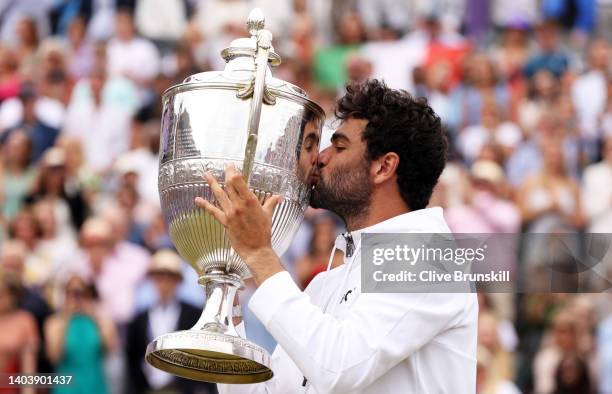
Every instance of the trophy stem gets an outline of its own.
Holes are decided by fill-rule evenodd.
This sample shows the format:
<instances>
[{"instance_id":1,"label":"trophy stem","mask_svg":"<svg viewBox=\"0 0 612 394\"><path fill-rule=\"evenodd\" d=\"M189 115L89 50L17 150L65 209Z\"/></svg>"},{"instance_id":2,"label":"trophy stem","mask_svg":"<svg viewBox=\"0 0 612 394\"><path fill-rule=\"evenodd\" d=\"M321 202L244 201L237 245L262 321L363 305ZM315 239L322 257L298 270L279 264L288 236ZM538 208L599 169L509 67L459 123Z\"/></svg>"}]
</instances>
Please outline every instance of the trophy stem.
<instances>
[{"instance_id":1,"label":"trophy stem","mask_svg":"<svg viewBox=\"0 0 612 394\"><path fill-rule=\"evenodd\" d=\"M221 270L211 270L201 277L199 281L205 288L207 299L203 313L192 329L170 333L159 336L148 345L145 358L153 366L164 371L189 379L220 383L244 384L261 382L270 379L273 375L270 365L269 355L265 349L239 336L234 327L232 314L234 298L238 289L243 285L239 275Z\"/></svg>"},{"instance_id":2,"label":"trophy stem","mask_svg":"<svg viewBox=\"0 0 612 394\"><path fill-rule=\"evenodd\" d=\"M233 303L238 289L242 288L242 282L239 275L218 270L213 270L200 278L199 282L205 288L206 296L206 300L205 307L201 316L192 329L198 329L235 336L239 336L235 329L233 321Z\"/></svg>"}]
</instances>

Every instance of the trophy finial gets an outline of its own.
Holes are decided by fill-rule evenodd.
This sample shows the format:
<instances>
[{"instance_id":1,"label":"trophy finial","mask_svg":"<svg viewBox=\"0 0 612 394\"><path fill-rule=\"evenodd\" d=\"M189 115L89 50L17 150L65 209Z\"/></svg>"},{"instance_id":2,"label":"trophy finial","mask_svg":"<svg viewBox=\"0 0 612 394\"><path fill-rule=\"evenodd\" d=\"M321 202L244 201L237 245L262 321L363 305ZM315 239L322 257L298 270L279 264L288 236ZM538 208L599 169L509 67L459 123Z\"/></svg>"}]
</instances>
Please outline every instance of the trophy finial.
<instances>
[{"instance_id":1,"label":"trophy finial","mask_svg":"<svg viewBox=\"0 0 612 394\"><path fill-rule=\"evenodd\" d=\"M250 35L254 37L257 35L257 31L264 29L265 23L265 17L262 10L259 8L254 8L250 13L247 20L247 29Z\"/></svg>"}]
</instances>

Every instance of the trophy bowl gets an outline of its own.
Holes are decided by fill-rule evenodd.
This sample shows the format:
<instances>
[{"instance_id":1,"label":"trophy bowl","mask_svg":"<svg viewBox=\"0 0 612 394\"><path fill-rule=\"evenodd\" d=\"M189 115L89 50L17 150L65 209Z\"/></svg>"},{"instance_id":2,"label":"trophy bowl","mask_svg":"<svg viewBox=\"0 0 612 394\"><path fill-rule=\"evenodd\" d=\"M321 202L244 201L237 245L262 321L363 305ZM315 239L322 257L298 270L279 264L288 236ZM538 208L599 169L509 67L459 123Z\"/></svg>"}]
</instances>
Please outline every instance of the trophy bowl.
<instances>
[{"instance_id":1,"label":"trophy bowl","mask_svg":"<svg viewBox=\"0 0 612 394\"><path fill-rule=\"evenodd\" d=\"M207 296L202 315L191 329L162 335L149 344L145 358L152 365L167 372L189 379L221 383L253 383L268 380L273 376L266 350L238 335L233 324L232 311L236 292L250 276L249 269L232 248L223 226L213 217L194 203L195 197L200 196L216 205L216 200L202 174L209 171L224 187L224 171L228 164L233 162L248 182L250 188L262 203L273 194L282 196L284 200L275 208L272 224L272 246L279 256L286 250L302 220L310 198L311 178L316 165L324 113L299 87L272 77L270 67L280 64L280 58L271 47L271 35L264 27L263 13L255 8L246 23L251 37L234 40L221 54L227 62L224 70L201 73L189 77L181 84L171 87L164 93L158 183L162 210L169 228L171 238L181 256L195 269Z\"/></svg>"}]
</instances>

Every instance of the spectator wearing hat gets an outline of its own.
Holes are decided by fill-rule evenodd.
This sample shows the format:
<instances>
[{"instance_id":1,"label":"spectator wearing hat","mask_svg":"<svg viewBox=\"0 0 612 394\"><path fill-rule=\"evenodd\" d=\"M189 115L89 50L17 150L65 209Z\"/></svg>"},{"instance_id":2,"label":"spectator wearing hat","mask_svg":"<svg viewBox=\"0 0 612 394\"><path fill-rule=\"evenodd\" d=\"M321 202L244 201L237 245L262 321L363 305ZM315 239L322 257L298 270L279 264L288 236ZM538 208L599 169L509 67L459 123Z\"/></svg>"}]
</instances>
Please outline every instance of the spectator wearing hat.
<instances>
[{"instance_id":1,"label":"spectator wearing hat","mask_svg":"<svg viewBox=\"0 0 612 394\"><path fill-rule=\"evenodd\" d=\"M173 393L191 393L196 390L193 382L178 378L154 368L145 362L144 357L148 343L160 335L179 330L186 330L191 328L199 318L200 310L180 300L177 296L177 288L183 279L181 258L177 254L169 249L161 249L152 256L148 274L155 286L157 293L157 300L154 305L139 314L129 323L127 331L126 351L129 368L130 384L130 393L152 393L156 392ZM198 382L198 390L202 390L202 384ZM214 392L214 385L210 385L210 392Z\"/></svg>"}]
</instances>

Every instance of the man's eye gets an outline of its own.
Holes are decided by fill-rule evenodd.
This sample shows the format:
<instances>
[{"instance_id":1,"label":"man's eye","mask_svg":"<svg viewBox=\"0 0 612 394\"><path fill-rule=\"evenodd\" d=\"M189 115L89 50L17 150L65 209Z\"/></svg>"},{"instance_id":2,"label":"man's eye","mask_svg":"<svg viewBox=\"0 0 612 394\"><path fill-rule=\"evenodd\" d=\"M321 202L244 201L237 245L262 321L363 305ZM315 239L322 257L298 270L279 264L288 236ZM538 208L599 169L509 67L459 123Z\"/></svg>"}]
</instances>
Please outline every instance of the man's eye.
<instances>
[{"instance_id":1,"label":"man's eye","mask_svg":"<svg viewBox=\"0 0 612 394\"><path fill-rule=\"evenodd\" d=\"M342 151L346 149L345 147L339 146L335 146L335 150L338 151Z\"/></svg>"}]
</instances>

